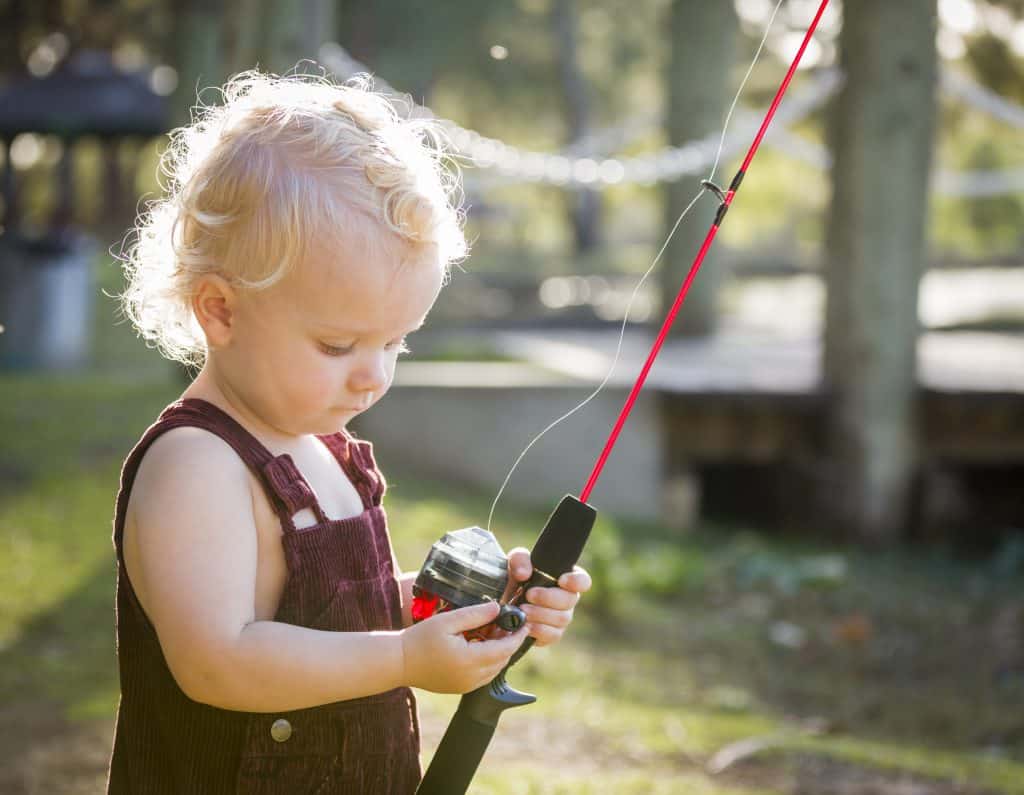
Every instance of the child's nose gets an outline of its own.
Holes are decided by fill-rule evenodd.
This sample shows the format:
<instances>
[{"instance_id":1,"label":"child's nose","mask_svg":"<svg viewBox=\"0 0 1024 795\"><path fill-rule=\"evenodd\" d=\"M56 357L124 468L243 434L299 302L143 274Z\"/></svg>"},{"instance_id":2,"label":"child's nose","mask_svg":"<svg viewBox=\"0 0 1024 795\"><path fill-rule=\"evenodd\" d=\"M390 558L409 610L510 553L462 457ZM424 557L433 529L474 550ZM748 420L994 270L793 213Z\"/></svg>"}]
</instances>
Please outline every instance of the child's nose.
<instances>
[{"instance_id":1,"label":"child's nose","mask_svg":"<svg viewBox=\"0 0 1024 795\"><path fill-rule=\"evenodd\" d=\"M357 366L350 374L350 387L356 391L376 391L381 389L387 384L389 375L386 355L372 353L362 358Z\"/></svg>"}]
</instances>

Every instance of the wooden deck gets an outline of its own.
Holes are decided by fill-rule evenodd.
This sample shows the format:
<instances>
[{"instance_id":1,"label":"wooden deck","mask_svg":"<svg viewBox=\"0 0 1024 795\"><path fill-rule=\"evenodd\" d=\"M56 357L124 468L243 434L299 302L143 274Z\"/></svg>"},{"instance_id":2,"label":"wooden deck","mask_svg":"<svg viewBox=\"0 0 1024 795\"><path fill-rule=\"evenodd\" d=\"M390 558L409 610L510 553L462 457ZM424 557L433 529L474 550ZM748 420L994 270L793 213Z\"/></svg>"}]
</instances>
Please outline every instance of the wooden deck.
<instances>
[{"instance_id":1,"label":"wooden deck","mask_svg":"<svg viewBox=\"0 0 1024 795\"><path fill-rule=\"evenodd\" d=\"M620 511L685 526L698 514L795 525L817 521L810 496L820 492L824 457L825 397L820 385L820 345L809 336L726 332L709 339L670 341L663 348L599 486L600 500ZM451 475L496 490L511 463L536 433L591 393L609 372L618 339L617 330L468 330L444 332L455 349L490 349L511 361L406 361L399 367L391 403L421 418L415 428L404 427L402 410L389 414L378 409L366 418L368 437L384 441L394 434L393 446L409 461L408 440L431 433L459 441L461 469ZM920 453L915 510L922 516L914 525L950 535L987 528L1024 526L1024 335L968 332L930 332L921 337L919 347ZM587 463L595 459L647 356L654 334L632 329L624 339L620 359L601 396L573 418L551 432L527 458L511 489L518 499L529 500L538 483L558 490L583 484ZM430 350L429 338L413 340L414 350ZM433 459L421 464L436 469Z\"/></svg>"},{"instance_id":2,"label":"wooden deck","mask_svg":"<svg viewBox=\"0 0 1024 795\"><path fill-rule=\"evenodd\" d=\"M759 335L748 333L725 333L703 340L670 340L663 346L644 387L661 395L664 414L674 431L671 448L684 455L763 461L814 447L820 433L823 397L820 385L820 343L812 338ZM920 337L918 348L922 453L926 458L984 462L1016 459L1024 463L1024 334L965 332L929 332ZM615 355L618 333L614 331L498 332L493 336L496 349L570 379L596 385L605 377ZM631 331L624 338L620 358L606 388L630 389L653 343L653 333Z\"/></svg>"},{"instance_id":3,"label":"wooden deck","mask_svg":"<svg viewBox=\"0 0 1024 795\"><path fill-rule=\"evenodd\" d=\"M806 335L775 335L728 331L703 340L667 340L649 376L647 386L671 394L783 394L797 395L814 393L820 381L820 342ZM927 332L920 338L918 351L921 386L927 391L946 392L1010 393L1024 396L1024 334L973 332ZM615 329L595 331L499 331L493 333L493 344L497 350L574 378L599 383L612 363L619 334ZM629 329L624 339L620 358L609 384L613 386L632 386L654 339L654 333Z\"/></svg>"}]
</instances>

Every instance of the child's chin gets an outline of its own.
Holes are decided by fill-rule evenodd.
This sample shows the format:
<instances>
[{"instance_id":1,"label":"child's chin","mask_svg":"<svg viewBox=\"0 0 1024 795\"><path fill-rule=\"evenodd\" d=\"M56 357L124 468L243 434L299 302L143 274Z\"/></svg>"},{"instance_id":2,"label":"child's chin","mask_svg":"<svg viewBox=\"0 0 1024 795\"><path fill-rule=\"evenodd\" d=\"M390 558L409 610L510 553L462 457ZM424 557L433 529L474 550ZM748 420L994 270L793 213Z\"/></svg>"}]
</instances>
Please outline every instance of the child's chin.
<instances>
[{"instance_id":1,"label":"child's chin","mask_svg":"<svg viewBox=\"0 0 1024 795\"><path fill-rule=\"evenodd\" d=\"M331 430L325 432L335 432L345 427L349 421L360 415L363 411L341 408L331 410L329 417L325 419L325 425Z\"/></svg>"}]
</instances>

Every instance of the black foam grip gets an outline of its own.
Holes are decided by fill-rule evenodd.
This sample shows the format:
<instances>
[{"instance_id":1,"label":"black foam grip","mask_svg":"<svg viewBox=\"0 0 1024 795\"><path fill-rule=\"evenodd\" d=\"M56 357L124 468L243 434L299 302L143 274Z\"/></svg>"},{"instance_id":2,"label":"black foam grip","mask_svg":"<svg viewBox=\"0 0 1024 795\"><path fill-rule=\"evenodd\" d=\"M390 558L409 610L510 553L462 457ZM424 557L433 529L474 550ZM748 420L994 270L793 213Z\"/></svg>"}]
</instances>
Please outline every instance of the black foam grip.
<instances>
[{"instance_id":1,"label":"black foam grip","mask_svg":"<svg viewBox=\"0 0 1024 795\"><path fill-rule=\"evenodd\" d=\"M508 687L504 675L508 668L522 657L533 644L533 638L527 638L506 667L491 683L464 695L415 795L461 795L466 792L492 737L502 710L535 702L535 697ZM596 509L568 494L561 501L549 518L530 555L538 584L551 582L536 573L540 572L555 577L571 570L580 556L596 519Z\"/></svg>"},{"instance_id":2,"label":"black foam grip","mask_svg":"<svg viewBox=\"0 0 1024 795\"><path fill-rule=\"evenodd\" d=\"M570 495L566 495L548 519L531 553L531 562L534 567L556 578L572 569L580 557L596 518L596 509Z\"/></svg>"},{"instance_id":3,"label":"black foam grip","mask_svg":"<svg viewBox=\"0 0 1024 795\"><path fill-rule=\"evenodd\" d=\"M466 711L459 709L450 723L425 775L416 791L416 795L449 795L466 792L495 731L496 723L483 722L473 719Z\"/></svg>"}]
</instances>

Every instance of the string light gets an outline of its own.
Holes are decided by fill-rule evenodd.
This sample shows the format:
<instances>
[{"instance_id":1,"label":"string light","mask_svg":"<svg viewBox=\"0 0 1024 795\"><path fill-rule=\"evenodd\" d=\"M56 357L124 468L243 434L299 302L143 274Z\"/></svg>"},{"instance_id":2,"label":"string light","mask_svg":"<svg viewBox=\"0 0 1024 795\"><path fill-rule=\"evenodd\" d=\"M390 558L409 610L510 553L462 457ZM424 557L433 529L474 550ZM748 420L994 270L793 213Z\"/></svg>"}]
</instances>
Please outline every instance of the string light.
<instances>
[{"instance_id":1,"label":"string light","mask_svg":"<svg viewBox=\"0 0 1024 795\"><path fill-rule=\"evenodd\" d=\"M605 157L601 153L621 148L631 140L650 132L661 122L656 116L641 120L633 119L617 127L588 135L559 152L541 152L519 148L440 118L457 153L475 168L464 176L469 189L484 189L495 184L538 183L571 189L601 189L622 184L655 185L702 173L713 162L719 142L717 133L677 146L635 156ZM818 68L778 111L769 144L790 157L823 169L830 167L831 155L822 145L787 132L785 128L806 119L832 97L842 83L842 74L837 67ZM1016 193L1024 188L1024 170L1013 169L1005 171L936 172L935 189L939 194L955 197L995 196ZM1024 128L1024 108L975 83L949 67L940 71L942 91L1016 128ZM341 45L331 42L321 47L319 58L326 67L341 77L371 71L349 55ZM739 153L757 124L756 114L742 113L735 130L728 135L721 151L725 159ZM752 20L770 5L752 0L744 5ZM437 118L429 108L415 104L412 114L422 117ZM379 91L399 95L385 80L374 78Z\"/></svg>"}]
</instances>

